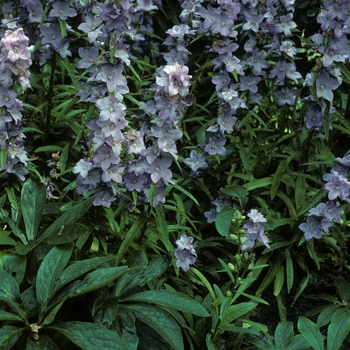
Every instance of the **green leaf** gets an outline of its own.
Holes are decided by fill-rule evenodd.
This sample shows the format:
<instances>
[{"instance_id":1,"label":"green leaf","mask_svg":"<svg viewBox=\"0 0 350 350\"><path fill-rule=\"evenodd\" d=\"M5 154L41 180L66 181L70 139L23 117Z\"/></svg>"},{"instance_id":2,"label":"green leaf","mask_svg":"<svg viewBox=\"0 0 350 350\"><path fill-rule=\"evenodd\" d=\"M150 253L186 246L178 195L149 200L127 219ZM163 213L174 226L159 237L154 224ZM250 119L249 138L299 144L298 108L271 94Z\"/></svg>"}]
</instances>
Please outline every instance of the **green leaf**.
<instances>
[{"instance_id":1,"label":"green leaf","mask_svg":"<svg viewBox=\"0 0 350 350\"><path fill-rule=\"evenodd\" d=\"M306 186L306 182L305 177L301 176L297 176L296 180L295 195L295 201L296 209L299 213L304 204L305 204Z\"/></svg>"},{"instance_id":2,"label":"green leaf","mask_svg":"<svg viewBox=\"0 0 350 350\"><path fill-rule=\"evenodd\" d=\"M62 231L61 229L57 234L58 235L51 235L43 241L49 244L56 245L71 242L86 234L88 231L88 227L82 224L78 223L72 223L62 227Z\"/></svg>"},{"instance_id":3,"label":"green leaf","mask_svg":"<svg viewBox=\"0 0 350 350\"><path fill-rule=\"evenodd\" d=\"M328 328L327 339L327 350L339 350L341 347L345 338L350 332L350 313L348 309L344 308L338 313L336 318L333 316L331 322Z\"/></svg>"},{"instance_id":4,"label":"green leaf","mask_svg":"<svg viewBox=\"0 0 350 350\"><path fill-rule=\"evenodd\" d=\"M273 200L273 199L277 193L281 181L283 176L285 173L288 166L290 162L293 158L293 156L289 156L288 158L281 161L278 166L274 175L273 174L273 178L270 190L271 200Z\"/></svg>"},{"instance_id":5,"label":"green leaf","mask_svg":"<svg viewBox=\"0 0 350 350\"><path fill-rule=\"evenodd\" d=\"M52 339L47 336L43 334L40 334L39 339L35 340L30 336L27 337L26 347L25 350L60 350L58 346L56 345Z\"/></svg>"},{"instance_id":6,"label":"green leaf","mask_svg":"<svg viewBox=\"0 0 350 350\"><path fill-rule=\"evenodd\" d=\"M277 194L278 198L279 197L283 200L285 204L288 208L290 215L294 220L298 220L298 216L293 204L290 198L283 192L279 190L278 190L276 194Z\"/></svg>"},{"instance_id":7,"label":"green leaf","mask_svg":"<svg viewBox=\"0 0 350 350\"><path fill-rule=\"evenodd\" d=\"M303 335L311 347L316 350L324 350L323 339L323 338L317 325L307 318L305 317L299 317L298 322L298 328L299 332Z\"/></svg>"},{"instance_id":8,"label":"green leaf","mask_svg":"<svg viewBox=\"0 0 350 350\"><path fill-rule=\"evenodd\" d=\"M115 259L115 256L106 256L104 257L98 257L85 260L82 260L74 262L70 265L66 267L57 280L54 289L54 293L68 283L81 276L93 269L102 264L107 263Z\"/></svg>"},{"instance_id":9,"label":"green leaf","mask_svg":"<svg viewBox=\"0 0 350 350\"><path fill-rule=\"evenodd\" d=\"M146 291L134 294L120 301L133 302L144 302L153 303L162 307L176 310L190 313L197 316L206 317L210 316L200 303L183 293L164 290L154 290L152 291Z\"/></svg>"},{"instance_id":10,"label":"green leaf","mask_svg":"<svg viewBox=\"0 0 350 350\"><path fill-rule=\"evenodd\" d=\"M286 349L288 345L292 339L294 335L293 327L293 323L288 321L281 321L283 322L279 322L276 328L274 335L275 340L276 348L281 350Z\"/></svg>"},{"instance_id":11,"label":"green leaf","mask_svg":"<svg viewBox=\"0 0 350 350\"><path fill-rule=\"evenodd\" d=\"M82 349L89 350L97 350L108 349L123 350L128 349L127 344L121 339L117 333L109 330L105 327L101 325L93 323L85 322L69 321L71 322L66 322L53 326L49 326L46 328L52 329L61 333L65 336L72 342Z\"/></svg>"},{"instance_id":12,"label":"green leaf","mask_svg":"<svg viewBox=\"0 0 350 350\"><path fill-rule=\"evenodd\" d=\"M295 335L290 343L286 349L287 350L294 350L309 349L309 344L305 338L302 334L299 334ZM264 348L263 350L265 350Z\"/></svg>"},{"instance_id":13,"label":"green leaf","mask_svg":"<svg viewBox=\"0 0 350 350\"><path fill-rule=\"evenodd\" d=\"M324 196L329 192L322 188L314 195L314 196L310 198L300 210L298 213L298 217L299 216L305 213L311 208L313 207L322 200Z\"/></svg>"},{"instance_id":14,"label":"green leaf","mask_svg":"<svg viewBox=\"0 0 350 350\"><path fill-rule=\"evenodd\" d=\"M0 231L0 245L14 245L12 246L16 245L16 241L12 239L12 238L8 236L8 233L4 231Z\"/></svg>"},{"instance_id":15,"label":"green leaf","mask_svg":"<svg viewBox=\"0 0 350 350\"><path fill-rule=\"evenodd\" d=\"M199 204L197 200L194 196L179 185L180 184L175 183L171 186L181 192L191 199L195 204L199 206Z\"/></svg>"},{"instance_id":16,"label":"green leaf","mask_svg":"<svg viewBox=\"0 0 350 350\"><path fill-rule=\"evenodd\" d=\"M56 296L54 303L55 305L62 301L63 299L75 297L79 295L87 293L94 290L99 289L118 278L120 276L127 271L128 267L124 266L118 266L120 267L115 267L101 268L95 271L88 273L83 280L77 280L72 283Z\"/></svg>"},{"instance_id":17,"label":"green leaf","mask_svg":"<svg viewBox=\"0 0 350 350\"><path fill-rule=\"evenodd\" d=\"M52 308L47 312L46 313L44 318L42 322L41 323L42 325L46 325L51 324L54 320L56 316L56 315L65 301L67 299L65 299L63 300Z\"/></svg>"},{"instance_id":18,"label":"green leaf","mask_svg":"<svg viewBox=\"0 0 350 350\"><path fill-rule=\"evenodd\" d=\"M40 305L41 315L42 316L47 307L49 300L53 296L54 286L57 280L61 275L71 256L73 251L73 243L68 245L54 246L48 253L43 260L40 266L37 274L36 283L36 293L38 304ZM42 320L39 315L39 324Z\"/></svg>"},{"instance_id":19,"label":"green leaf","mask_svg":"<svg viewBox=\"0 0 350 350\"><path fill-rule=\"evenodd\" d=\"M273 294L276 296L278 296L280 293L282 289L284 282L284 266L280 265L282 266L279 266L276 273L276 277L274 283L274 289Z\"/></svg>"},{"instance_id":20,"label":"green leaf","mask_svg":"<svg viewBox=\"0 0 350 350\"><path fill-rule=\"evenodd\" d=\"M154 330L170 345L172 349L179 350L183 350L184 348L183 340L181 330L177 322L165 311L159 308L153 306L135 303L127 307L134 312L136 317L141 321L146 324Z\"/></svg>"},{"instance_id":21,"label":"green leaf","mask_svg":"<svg viewBox=\"0 0 350 350\"><path fill-rule=\"evenodd\" d=\"M24 256L18 255L15 251L11 250L2 250L4 251L0 251L0 266L6 271L14 277L19 285L21 284L24 278L27 265L27 258Z\"/></svg>"},{"instance_id":22,"label":"green leaf","mask_svg":"<svg viewBox=\"0 0 350 350\"><path fill-rule=\"evenodd\" d=\"M215 222L215 226L220 235L227 237L229 233L233 217L235 210L233 207L228 206L226 207L225 207L217 214Z\"/></svg>"},{"instance_id":23,"label":"green leaf","mask_svg":"<svg viewBox=\"0 0 350 350\"><path fill-rule=\"evenodd\" d=\"M91 206L93 201L94 201L94 197L89 197L66 211L46 229L43 234L39 237L38 242L42 242L52 235L57 234L61 231L63 227L69 224L78 220L88 211Z\"/></svg>"},{"instance_id":24,"label":"green leaf","mask_svg":"<svg viewBox=\"0 0 350 350\"><path fill-rule=\"evenodd\" d=\"M13 311L14 311L24 320L27 318L26 314L22 307L22 302L19 290L19 286L17 282L13 276L9 273L0 268L0 299L6 302Z\"/></svg>"},{"instance_id":25,"label":"green leaf","mask_svg":"<svg viewBox=\"0 0 350 350\"><path fill-rule=\"evenodd\" d=\"M139 266L138 270L130 270L117 281L114 290L113 295L118 296L133 288L137 286L142 286L151 281L155 278L161 275L169 266L171 261L169 255L164 255L164 256L154 259L144 266L145 267ZM132 266L138 266L137 264Z\"/></svg>"},{"instance_id":26,"label":"green leaf","mask_svg":"<svg viewBox=\"0 0 350 350\"><path fill-rule=\"evenodd\" d=\"M225 188L221 188L220 191L223 193L239 200L240 206L241 208L245 208L246 205L248 201L248 191L242 186L226 186Z\"/></svg>"},{"instance_id":27,"label":"green leaf","mask_svg":"<svg viewBox=\"0 0 350 350\"><path fill-rule=\"evenodd\" d=\"M6 311L0 310L0 320L3 321L18 321L23 322L23 320L18 316L12 313Z\"/></svg>"},{"instance_id":28,"label":"green leaf","mask_svg":"<svg viewBox=\"0 0 350 350\"><path fill-rule=\"evenodd\" d=\"M350 284L348 281L341 277L337 277L334 283L334 284L338 289L341 299L342 303L346 306L350 299Z\"/></svg>"},{"instance_id":29,"label":"green leaf","mask_svg":"<svg viewBox=\"0 0 350 350\"><path fill-rule=\"evenodd\" d=\"M125 236L119 248L118 252L116 256L116 264L118 264L123 258L129 247L133 242L135 238L140 232L140 231L146 223L147 219L146 217L140 217L138 221L135 222Z\"/></svg>"},{"instance_id":30,"label":"green leaf","mask_svg":"<svg viewBox=\"0 0 350 350\"><path fill-rule=\"evenodd\" d=\"M244 184L244 187L248 190L246 191L251 191L255 189L268 186L272 184L273 178L271 177L266 177L259 179L250 181L249 183Z\"/></svg>"},{"instance_id":31,"label":"green leaf","mask_svg":"<svg viewBox=\"0 0 350 350\"><path fill-rule=\"evenodd\" d=\"M0 329L0 349L3 350L8 350L12 349L12 347L16 342L20 336L23 330L23 329L18 328L10 325L6 325L1 328Z\"/></svg>"},{"instance_id":32,"label":"green leaf","mask_svg":"<svg viewBox=\"0 0 350 350\"><path fill-rule=\"evenodd\" d=\"M342 307L341 305L329 305L318 315L317 322L318 327L320 328L327 324L331 322L331 319L336 310Z\"/></svg>"},{"instance_id":33,"label":"green leaf","mask_svg":"<svg viewBox=\"0 0 350 350\"><path fill-rule=\"evenodd\" d=\"M25 181L23 185L21 195L21 207L28 241L35 239L41 220L44 209L46 202L46 191L43 185L42 185L30 178Z\"/></svg>"},{"instance_id":34,"label":"green leaf","mask_svg":"<svg viewBox=\"0 0 350 350\"><path fill-rule=\"evenodd\" d=\"M169 239L168 228L163 207L162 204L158 204L156 208L155 207L156 213L157 231L162 242L169 252L173 252L174 248Z\"/></svg>"},{"instance_id":35,"label":"green leaf","mask_svg":"<svg viewBox=\"0 0 350 350\"><path fill-rule=\"evenodd\" d=\"M258 295L260 295L271 283L275 278L278 270L279 270L280 267L284 257L280 257L275 263L270 266L269 270L266 274L264 279L261 283L258 289L255 294Z\"/></svg>"},{"instance_id":36,"label":"green leaf","mask_svg":"<svg viewBox=\"0 0 350 350\"><path fill-rule=\"evenodd\" d=\"M286 266L286 276L287 288L288 294L289 294L293 286L294 280L294 269L292 260L290 252L288 248L285 250Z\"/></svg>"},{"instance_id":37,"label":"green leaf","mask_svg":"<svg viewBox=\"0 0 350 350\"><path fill-rule=\"evenodd\" d=\"M227 308L226 312L220 324L221 325L226 325L246 314L255 308L256 308L257 304L256 302L243 302L238 304L232 305L231 306Z\"/></svg>"}]
</instances>

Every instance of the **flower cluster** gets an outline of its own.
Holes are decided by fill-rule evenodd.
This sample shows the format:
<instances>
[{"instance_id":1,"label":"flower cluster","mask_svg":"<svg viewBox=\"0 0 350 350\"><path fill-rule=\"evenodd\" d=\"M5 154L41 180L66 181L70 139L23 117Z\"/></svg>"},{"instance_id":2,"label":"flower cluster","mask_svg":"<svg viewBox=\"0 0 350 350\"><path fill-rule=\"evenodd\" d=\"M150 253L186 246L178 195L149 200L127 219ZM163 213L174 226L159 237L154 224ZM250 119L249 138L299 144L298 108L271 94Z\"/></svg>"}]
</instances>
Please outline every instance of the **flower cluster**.
<instances>
[{"instance_id":1,"label":"flower cluster","mask_svg":"<svg viewBox=\"0 0 350 350\"><path fill-rule=\"evenodd\" d=\"M189 265L193 265L196 261L197 257L193 243L194 238L185 234L182 234L179 240L176 241L177 248L175 249L174 254L177 260L176 262L176 266L177 268L181 268L183 271L188 272L190 267Z\"/></svg>"},{"instance_id":2,"label":"flower cluster","mask_svg":"<svg viewBox=\"0 0 350 350\"><path fill-rule=\"evenodd\" d=\"M248 248L253 248L257 241L262 242L267 248L271 248L268 243L268 238L264 228L263 223L267 221L265 217L259 212L255 209L253 209L246 215L250 218L250 222L244 224L243 226L245 230L244 234L246 239L247 239L244 243L241 248L242 252Z\"/></svg>"},{"instance_id":3,"label":"flower cluster","mask_svg":"<svg viewBox=\"0 0 350 350\"><path fill-rule=\"evenodd\" d=\"M326 181L325 188L328 192L328 200L326 203L322 202L315 207L310 209L306 222L299 225L299 229L304 232L305 240L309 241L313 238L320 239L322 238L322 232L327 235L330 233L329 229L334 226L335 222L339 223L341 221L340 214L342 212L343 206L338 203L339 200L347 202L350 202L350 182L348 179L350 164L350 156L348 155L341 158L336 158L337 161L343 165L334 165L329 173L324 174L323 180Z\"/></svg>"},{"instance_id":4,"label":"flower cluster","mask_svg":"<svg viewBox=\"0 0 350 350\"><path fill-rule=\"evenodd\" d=\"M18 97L16 89L19 84L23 92L30 87L29 78L30 74L29 69L32 63L29 45L29 38L25 35L22 27L15 30L6 30L0 42L1 53L0 58L0 80L1 84L0 89L0 151L3 155L6 151L5 157L1 156L1 158L6 160L4 164L0 163L0 172L11 173L16 174L23 182L28 171L25 167L28 160L27 153L24 148L23 119L22 110L23 112L23 103Z\"/></svg>"}]
</instances>

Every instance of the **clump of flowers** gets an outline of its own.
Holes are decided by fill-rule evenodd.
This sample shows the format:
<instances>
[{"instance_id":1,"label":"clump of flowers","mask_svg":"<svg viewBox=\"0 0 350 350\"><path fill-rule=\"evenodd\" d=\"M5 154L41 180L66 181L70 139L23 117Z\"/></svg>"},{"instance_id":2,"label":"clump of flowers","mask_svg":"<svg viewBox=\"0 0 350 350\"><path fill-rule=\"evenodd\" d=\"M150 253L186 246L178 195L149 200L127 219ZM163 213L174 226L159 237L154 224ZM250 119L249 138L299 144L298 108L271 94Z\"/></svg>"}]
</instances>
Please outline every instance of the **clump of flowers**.
<instances>
[{"instance_id":1,"label":"clump of flowers","mask_svg":"<svg viewBox=\"0 0 350 350\"><path fill-rule=\"evenodd\" d=\"M245 230L244 234L247 241L242 245L241 250L244 251L248 248L253 248L257 241L262 242L267 248L271 248L268 243L268 238L264 228L263 223L267 221L265 217L256 209L252 209L247 215L251 220L243 225Z\"/></svg>"},{"instance_id":2,"label":"clump of flowers","mask_svg":"<svg viewBox=\"0 0 350 350\"><path fill-rule=\"evenodd\" d=\"M323 179L326 183L324 187L328 192L328 201L325 203L321 202L316 207L309 209L309 215L305 223L299 224L299 229L304 232L304 238L308 241L313 238L320 239L322 238L322 232L327 235L329 234L329 229L334 226L334 222L340 223L341 219L340 216L343 206L335 202L335 200L342 200L346 202L350 202L350 183L347 178L349 171L343 166L350 167L349 155L342 158L336 158L336 160L345 166L334 165L329 173L324 174Z\"/></svg>"},{"instance_id":3,"label":"clump of flowers","mask_svg":"<svg viewBox=\"0 0 350 350\"><path fill-rule=\"evenodd\" d=\"M177 260L176 262L176 266L177 268L181 268L184 272L188 272L190 267L190 265L192 265L196 262L197 256L193 243L194 238L183 233L180 238L175 242L178 247L175 249L174 254Z\"/></svg>"},{"instance_id":4,"label":"clump of flowers","mask_svg":"<svg viewBox=\"0 0 350 350\"><path fill-rule=\"evenodd\" d=\"M18 97L16 89L18 82L24 92L30 86L29 79L30 73L28 69L32 64L29 46L29 39L24 33L23 29L20 28L14 31L10 30L6 30L4 36L0 42L0 48L1 52L0 59L0 80L1 84L0 91L0 151L7 149L6 162L0 165L0 172L5 171L5 173L15 173L23 182L28 172L26 168L28 159L27 153L24 149L24 142L25 136L23 133L23 103Z\"/></svg>"}]
</instances>

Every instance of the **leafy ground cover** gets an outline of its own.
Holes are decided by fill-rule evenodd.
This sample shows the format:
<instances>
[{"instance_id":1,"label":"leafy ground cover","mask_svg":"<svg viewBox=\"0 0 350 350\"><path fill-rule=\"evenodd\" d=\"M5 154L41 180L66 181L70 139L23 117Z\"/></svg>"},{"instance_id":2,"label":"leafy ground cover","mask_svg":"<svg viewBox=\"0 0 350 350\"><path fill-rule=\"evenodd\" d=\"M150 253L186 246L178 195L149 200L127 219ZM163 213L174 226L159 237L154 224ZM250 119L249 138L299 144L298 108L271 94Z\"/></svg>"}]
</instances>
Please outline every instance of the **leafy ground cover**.
<instances>
[{"instance_id":1,"label":"leafy ground cover","mask_svg":"<svg viewBox=\"0 0 350 350\"><path fill-rule=\"evenodd\" d=\"M179 349L289 349L348 349L350 338L349 225L350 179L349 137L350 133L349 65L350 5L349 0L186 0L182 1L140 0L91 1L87 0L20 0L1 2L0 51L0 349L105 349L146 350Z\"/></svg>"}]
</instances>

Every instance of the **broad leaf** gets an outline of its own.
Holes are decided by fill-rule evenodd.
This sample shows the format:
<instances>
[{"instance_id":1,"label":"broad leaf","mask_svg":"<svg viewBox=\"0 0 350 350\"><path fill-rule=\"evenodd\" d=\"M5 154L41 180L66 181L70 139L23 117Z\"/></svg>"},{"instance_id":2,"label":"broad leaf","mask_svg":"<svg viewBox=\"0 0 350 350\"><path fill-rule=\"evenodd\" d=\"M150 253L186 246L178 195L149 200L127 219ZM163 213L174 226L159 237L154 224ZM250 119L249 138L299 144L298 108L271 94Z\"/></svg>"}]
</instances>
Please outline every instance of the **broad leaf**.
<instances>
[{"instance_id":1,"label":"broad leaf","mask_svg":"<svg viewBox=\"0 0 350 350\"><path fill-rule=\"evenodd\" d=\"M106 256L104 257L98 257L85 260L82 260L74 262L70 265L66 267L59 277L55 285L54 290L55 292L62 287L68 283L81 276L100 265L114 260L115 256Z\"/></svg>"},{"instance_id":2,"label":"broad leaf","mask_svg":"<svg viewBox=\"0 0 350 350\"><path fill-rule=\"evenodd\" d=\"M146 291L129 296L125 299L121 300L127 302L146 302L155 304L161 306L165 308L177 310L190 313L197 316L206 317L210 316L200 303L183 293L164 290L154 290L152 291Z\"/></svg>"},{"instance_id":3,"label":"broad leaf","mask_svg":"<svg viewBox=\"0 0 350 350\"><path fill-rule=\"evenodd\" d=\"M228 307L224 316L221 322L221 325L226 325L251 311L257 306L257 302L242 302L242 303L232 305L232 306Z\"/></svg>"},{"instance_id":4,"label":"broad leaf","mask_svg":"<svg viewBox=\"0 0 350 350\"><path fill-rule=\"evenodd\" d=\"M279 323L276 328L274 335L276 347L278 349L286 349L288 344L289 344L292 339L294 335L293 327L293 323L288 321L282 321L284 322L279 322Z\"/></svg>"},{"instance_id":5,"label":"broad leaf","mask_svg":"<svg viewBox=\"0 0 350 350\"><path fill-rule=\"evenodd\" d=\"M58 346L56 345L52 339L47 336L43 334L40 334L38 340L35 340L30 336L27 337L26 347L25 350L60 350Z\"/></svg>"},{"instance_id":6,"label":"broad leaf","mask_svg":"<svg viewBox=\"0 0 350 350\"><path fill-rule=\"evenodd\" d=\"M53 296L54 286L57 280L62 273L70 258L73 251L73 243L68 245L54 246L45 257L41 264L37 274L36 283L36 290L37 300L39 305L42 312L46 310L48 303L49 299ZM40 318L39 322L43 321Z\"/></svg>"},{"instance_id":7,"label":"broad leaf","mask_svg":"<svg viewBox=\"0 0 350 350\"><path fill-rule=\"evenodd\" d=\"M216 218L215 223L216 228L220 235L226 237L229 233L230 228L233 217L235 210L233 207L225 207L217 214Z\"/></svg>"},{"instance_id":8,"label":"broad leaf","mask_svg":"<svg viewBox=\"0 0 350 350\"><path fill-rule=\"evenodd\" d=\"M0 267L1 267L15 278L19 285L21 284L24 278L27 262L27 257L16 254L13 250L2 250L4 251L0 251Z\"/></svg>"},{"instance_id":9,"label":"broad leaf","mask_svg":"<svg viewBox=\"0 0 350 350\"><path fill-rule=\"evenodd\" d=\"M305 317L299 317L298 324L298 328L299 332L303 335L311 347L316 350L324 350L323 339L323 338L317 325L312 322L312 321Z\"/></svg>"},{"instance_id":10,"label":"broad leaf","mask_svg":"<svg viewBox=\"0 0 350 350\"><path fill-rule=\"evenodd\" d=\"M21 195L21 208L23 216L27 238L29 242L30 241L35 239L41 220L45 205L46 201L46 191L43 185L42 185L30 178L23 184Z\"/></svg>"},{"instance_id":11,"label":"broad leaf","mask_svg":"<svg viewBox=\"0 0 350 350\"><path fill-rule=\"evenodd\" d=\"M10 273L7 272L0 268L0 299L6 302L13 311L15 311L24 321L26 318L26 314L22 307L22 303L20 294L19 290L19 286L16 280L12 277Z\"/></svg>"},{"instance_id":12,"label":"broad leaf","mask_svg":"<svg viewBox=\"0 0 350 350\"><path fill-rule=\"evenodd\" d=\"M75 281L68 286L59 293L55 299L55 304L67 298L71 298L101 288L107 284L113 281L123 274L128 268L125 266L121 266L119 267L115 267L101 268L86 275L84 279L82 280Z\"/></svg>"},{"instance_id":13,"label":"broad leaf","mask_svg":"<svg viewBox=\"0 0 350 350\"><path fill-rule=\"evenodd\" d=\"M52 235L57 234L67 225L80 219L88 210L91 206L94 199L94 197L89 197L66 211L46 229L43 234L39 237L38 241L41 242L46 240Z\"/></svg>"},{"instance_id":14,"label":"broad leaf","mask_svg":"<svg viewBox=\"0 0 350 350\"><path fill-rule=\"evenodd\" d=\"M6 325L1 328L0 329L0 349L3 350L10 350L12 347L16 342L20 336L23 330L23 329L18 328L10 325Z\"/></svg>"},{"instance_id":15,"label":"broad leaf","mask_svg":"<svg viewBox=\"0 0 350 350\"><path fill-rule=\"evenodd\" d=\"M60 244L71 242L87 233L88 231L88 227L80 223L72 223L62 227L62 229L55 235L51 235L47 238L42 241L44 241L49 244L55 245Z\"/></svg>"},{"instance_id":16,"label":"broad leaf","mask_svg":"<svg viewBox=\"0 0 350 350\"><path fill-rule=\"evenodd\" d=\"M343 308L337 313L336 317L333 316L330 324L328 328L327 339L327 350L336 350L340 349L343 342L346 337L350 332L350 313L348 309Z\"/></svg>"},{"instance_id":17,"label":"broad leaf","mask_svg":"<svg viewBox=\"0 0 350 350\"><path fill-rule=\"evenodd\" d=\"M149 264L145 266L136 272L131 270L126 273L121 279L117 281L113 295L117 296L131 289L136 286L142 286L155 278L159 276L169 267L170 261L169 256L165 255L155 259L149 262Z\"/></svg>"},{"instance_id":18,"label":"broad leaf","mask_svg":"<svg viewBox=\"0 0 350 350\"><path fill-rule=\"evenodd\" d=\"M184 348L183 340L181 330L177 322L165 311L159 308L153 306L135 303L127 307L134 312L136 317L141 321L146 324L153 329L170 345L172 349L179 350L183 350Z\"/></svg>"},{"instance_id":19,"label":"broad leaf","mask_svg":"<svg viewBox=\"0 0 350 350\"><path fill-rule=\"evenodd\" d=\"M23 320L18 316L12 313L6 311L0 310L0 320L3 321L18 321L23 322Z\"/></svg>"},{"instance_id":20,"label":"broad leaf","mask_svg":"<svg viewBox=\"0 0 350 350\"><path fill-rule=\"evenodd\" d=\"M117 333L109 330L105 327L99 324L84 322L80 322L73 321L69 322L65 322L54 326L48 326L47 328L55 330L61 333L65 336L72 342L78 346L82 349L91 350L98 350L107 349L124 350L129 349L127 345L120 337Z\"/></svg>"}]
</instances>

